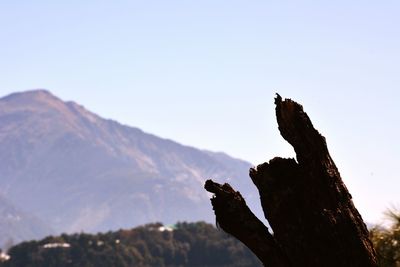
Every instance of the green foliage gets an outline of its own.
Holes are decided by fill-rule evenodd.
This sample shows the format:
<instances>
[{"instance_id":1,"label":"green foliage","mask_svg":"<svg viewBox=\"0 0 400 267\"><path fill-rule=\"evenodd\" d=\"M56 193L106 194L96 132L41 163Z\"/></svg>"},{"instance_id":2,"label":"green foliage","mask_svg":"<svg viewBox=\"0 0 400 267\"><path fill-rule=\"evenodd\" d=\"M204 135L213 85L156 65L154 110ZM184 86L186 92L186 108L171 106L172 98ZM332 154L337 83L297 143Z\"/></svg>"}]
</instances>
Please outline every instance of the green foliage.
<instances>
[{"instance_id":1,"label":"green foliage","mask_svg":"<svg viewBox=\"0 0 400 267\"><path fill-rule=\"evenodd\" d=\"M129 266L148 267L152 266L163 267L198 266L225 266L240 267L261 266L259 260L242 244L213 226L204 222L192 223L183 222L176 225L173 230L164 228L160 223L150 224L132 229L93 235L85 234L62 235L57 237L50 236L40 241L25 242L10 248L9 253L12 259L0 265L6 267L27 266L31 267L42 266L55 266L59 267L70 266L88 267L93 266L99 267L106 266Z\"/></svg>"},{"instance_id":2,"label":"green foliage","mask_svg":"<svg viewBox=\"0 0 400 267\"><path fill-rule=\"evenodd\" d=\"M392 209L387 211L386 215L391 222L391 226L387 228L376 226L370 230L371 238L377 253L378 254L379 266L384 267L400 267L400 213L394 209Z\"/></svg>"}]
</instances>

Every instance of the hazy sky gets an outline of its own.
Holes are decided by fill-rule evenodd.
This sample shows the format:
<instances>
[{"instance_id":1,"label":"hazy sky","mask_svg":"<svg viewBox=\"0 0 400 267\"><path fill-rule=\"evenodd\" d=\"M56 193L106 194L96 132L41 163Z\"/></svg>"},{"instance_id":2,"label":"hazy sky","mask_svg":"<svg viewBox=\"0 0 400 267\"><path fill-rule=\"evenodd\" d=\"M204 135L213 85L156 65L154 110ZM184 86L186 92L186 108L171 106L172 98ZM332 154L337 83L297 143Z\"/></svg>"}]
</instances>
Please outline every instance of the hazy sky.
<instances>
[{"instance_id":1,"label":"hazy sky","mask_svg":"<svg viewBox=\"0 0 400 267\"><path fill-rule=\"evenodd\" d=\"M317 129L327 138L329 149L364 218L370 222L378 222L385 207L400 203L400 155L400 102L400 1L240 1L230 0L174 1L127 1L36 1L0 1L0 95L36 88L45 88L65 100L73 100L100 115L191 146L216 151L221 151L257 164L277 156L294 156L291 147L280 137L274 115L273 97L276 92L302 103Z\"/></svg>"}]
</instances>

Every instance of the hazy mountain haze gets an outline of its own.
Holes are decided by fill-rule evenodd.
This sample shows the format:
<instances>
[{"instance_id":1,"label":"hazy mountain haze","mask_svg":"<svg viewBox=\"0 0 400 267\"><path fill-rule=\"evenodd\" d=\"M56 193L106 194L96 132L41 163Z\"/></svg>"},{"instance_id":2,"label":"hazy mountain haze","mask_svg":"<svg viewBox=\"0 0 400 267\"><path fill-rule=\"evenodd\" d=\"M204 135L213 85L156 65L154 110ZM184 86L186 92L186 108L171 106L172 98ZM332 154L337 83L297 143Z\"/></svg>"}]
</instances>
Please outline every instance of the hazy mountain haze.
<instances>
[{"instance_id":1,"label":"hazy mountain haze","mask_svg":"<svg viewBox=\"0 0 400 267\"><path fill-rule=\"evenodd\" d=\"M128 228L141 224L157 221L173 223L179 220L200 220L215 221L207 194L203 188L204 179L212 177L222 182L227 179L246 195L251 203L258 199L255 188L248 177L250 163L230 157L226 154L200 150L146 133L137 128L125 126L115 121L103 119L74 102L65 102L45 90L33 90L20 93L15 93L0 99L0 174L1 192L9 201L38 217L57 232L98 231L106 231L111 229Z\"/></svg>"},{"instance_id":2,"label":"hazy mountain haze","mask_svg":"<svg viewBox=\"0 0 400 267\"><path fill-rule=\"evenodd\" d=\"M27 212L23 211L8 201L4 197L0 196L0 248L6 248L9 246L14 245L22 241L34 239L38 239L46 235L54 233L51 227L35 216Z\"/></svg>"}]
</instances>

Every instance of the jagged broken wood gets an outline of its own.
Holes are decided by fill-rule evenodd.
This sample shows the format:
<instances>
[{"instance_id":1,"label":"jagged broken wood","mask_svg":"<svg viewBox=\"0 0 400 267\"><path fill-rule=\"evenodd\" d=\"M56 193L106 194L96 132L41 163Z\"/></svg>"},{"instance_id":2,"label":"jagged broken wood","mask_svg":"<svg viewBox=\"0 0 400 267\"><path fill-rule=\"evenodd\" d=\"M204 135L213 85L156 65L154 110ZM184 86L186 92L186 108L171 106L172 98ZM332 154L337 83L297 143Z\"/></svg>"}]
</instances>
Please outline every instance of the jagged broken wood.
<instances>
[{"instance_id":1,"label":"jagged broken wood","mask_svg":"<svg viewBox=\"0 0 400 267\"><path fill-rule=\"evenodd\" d=\"M277 157L250 170L250 177L258 189L264 214L273 231L272 235L268 229L248 208L243 197L228 184L221 185L210 180L205 183L205 190L215 194L211 200L218 224L225 231L236 237L254 252L264 265L269 267L282 266L328 267L346 266L377 267L376 255L369 237L367 228L352 201L351 196L341 178L339 172L329 154L325 139L314 127L301 105L289 99L284 100L278 95L275 100L276 108L276 114L280 132L284 139L292 145L296 153L296 160Z\"/></svg>"}]
</instances>

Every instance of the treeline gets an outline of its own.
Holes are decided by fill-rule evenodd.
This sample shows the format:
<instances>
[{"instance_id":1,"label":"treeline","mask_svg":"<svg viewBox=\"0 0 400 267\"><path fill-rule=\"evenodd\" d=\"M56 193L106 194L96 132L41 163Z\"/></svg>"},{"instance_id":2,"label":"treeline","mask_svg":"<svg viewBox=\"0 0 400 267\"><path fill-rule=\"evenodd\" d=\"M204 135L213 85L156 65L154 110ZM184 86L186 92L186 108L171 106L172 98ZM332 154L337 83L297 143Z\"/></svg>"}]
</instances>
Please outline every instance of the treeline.
<instances>
[{"instance_id":1,"label":"treeline","mask_svg":"<svg viewBox=\"0 0 400 267\"><path fill-rule=\"evenodd\" d=\"M170 267L187 266L227 266L234 267L261 266L260 262L245 246L212 225L202 222L195 223L179 223L172 228L166 227L159 223L146 225L132 229L93 235L83 233L70 235L65 234L55 237L48 237L40 241L25 242L11 248L8 253L12 258L0 264L1 267L16 267L27 266L31 267L54 266L60 267L69 266L89 267L114 266L134 266L141 267L154 266L161 267L166 266Z\"/></svg>"},{"instance_id":2,"label":"treeline","mask_svg":"<svg viewBox=\"0 0 400 267\"><path fill-rule=\"evenodd\" d=\"M169 228L159 223L150 224L132 229L93 235L83 233L70 235L65 234L55 237L50 236L40 241L24 242L13 247L9 250L10 260L0 263L0 267L32 267L55 266L59 267L70 266L89 267L93 266L100 267L120 267L129 266L146 267L155 266L159 267L202 266L258 267L262 266L258 259L244 246L234 238L217 229L212 225L203 222L191 223L183 222ZM380 267L400 267L400 214L396 211L388 211L388 217L392 222L390 227L382 227L376 226L370 230L373 243L378 255Z\"/></svg>"}]
</instances>

